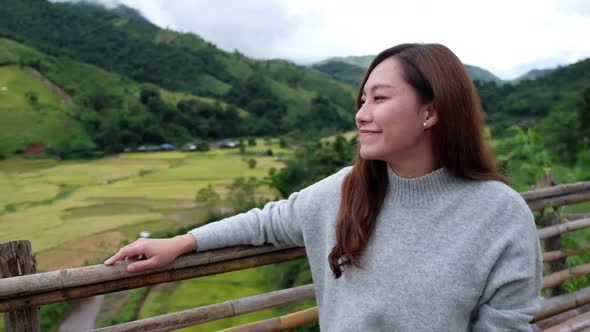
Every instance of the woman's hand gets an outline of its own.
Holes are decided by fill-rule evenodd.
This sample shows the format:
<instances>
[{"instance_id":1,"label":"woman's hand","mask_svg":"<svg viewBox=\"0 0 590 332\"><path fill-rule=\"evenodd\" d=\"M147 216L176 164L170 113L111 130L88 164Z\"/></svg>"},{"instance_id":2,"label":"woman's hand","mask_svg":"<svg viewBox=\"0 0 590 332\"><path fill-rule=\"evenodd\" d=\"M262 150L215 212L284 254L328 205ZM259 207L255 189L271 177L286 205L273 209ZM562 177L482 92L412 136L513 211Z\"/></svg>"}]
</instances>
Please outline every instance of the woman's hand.
<instances>
[{"instance_id":1,"label":"woman's hand","mask_svg":"<svg viewBox=\"0 0 590 332\"><path fill-rule=\"evenodd\" d=\"M167 239L140 239L128 245L123 247L114 255L103 263L106 265L111 265L118 261L139 258L143 259L128 265L127 272L138 272L150 269L158 268L172 263L177 257L184 253L197 250L197 245L194 237L190 234L186 234Z\"/></svg>"}]
</instances>

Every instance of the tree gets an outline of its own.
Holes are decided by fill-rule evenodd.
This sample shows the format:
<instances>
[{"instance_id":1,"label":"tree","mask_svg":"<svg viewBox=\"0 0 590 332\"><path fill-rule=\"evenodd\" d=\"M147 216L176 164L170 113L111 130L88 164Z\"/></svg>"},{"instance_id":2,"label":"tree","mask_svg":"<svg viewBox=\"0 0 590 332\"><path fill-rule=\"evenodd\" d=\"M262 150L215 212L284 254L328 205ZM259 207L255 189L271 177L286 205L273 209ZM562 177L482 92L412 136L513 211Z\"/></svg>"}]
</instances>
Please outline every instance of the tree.
<instances>
[{"instance_id":1,"label":"tree","mask_svg":"<svg viewBox=\"0 0 590 332\"><path fill-rule=\"evenodd\" d=\"M147 105L150 101L157 100L161 100L160 92L157 88L149 87L145 87L141 89L140 96L140 100L142 104Z\"/></svg>"},{"instance_id":2,"label":"tree","mask_svg":"<svg viewBox=\"0 0 590 332\"><path fill-rule=\"evenodd\" d=\"M518 126L513 126L508 129L513 135L501 140L498 149L498 159L505 164L508 169L513 165L519 166L519 170L522 172L523 180L527 185L532 185L540 178L550 172L552 163L550 156L548 152L541 143L540 137L535 130L531 128L525 129Z\"/></svg>"},{"instance_id":3,"label":"tree","mask_svg":"<svg viewBox=\"0 0 590 332\"><path fill-rule=\"evenodd\" d=\"M100 111L109 108L119 108L122 104L122 97L114 95L102 89L98 89L93 91L88 95L87 100L87 105L97 111Z\"/></svg>"},{"instance_id":4,"label":"tree","mask_svg":"<svg viewBox=\"0 0 590 332\"><path fill-rule=\"evenodd\" d=\"M545 148L552 153L552 155L562 163L570 165L574 164L576 160L576 155L583 141L583 138L580 131L579 120L579 115L569 109L558 109L549 113L535 128L539 133L543 134L539 136Z\"/></svg>"},{"instance_id":5,"label":"tree","mask_svg":"<svg viewBox=\"0 0 590 332\"><path fill-rule=\"evenodd\" d=\"M37 92L30 90L29 90L25 93L25 97L31 106L36 106L38 105L38 96Z\"/></svg>"},{"instance_id":6,"label":"tree","mask_svg":"<svg viewBox=\"0 0 590 332\"><path fill-rule=\"evenodd\" d=\"M252 169L256 167L257 163L256 159L252 158L248 159L248 163L249 169L250 167Z\"/></svg>"},{"instance_id":7,"label":"tree","mask_svg":"<svg viewBox=\"0 0 590 332\"><path fill-rule=\"evenodd\" d=\"M263 184L258 179L251 177L247 179L240 177L234 180L233 184L229 186L230 191L229 196L233 207L235 212L241 211L245 211L263 204L263 201L257 198L256 193L257 188Z\"/></svg>"},{"instance_id":8,"label":"tree","mask_svg":"<svg viewBox=\"0 0 590 332\"><path fill-rule=\"evenodd\" d=\"M207 185L209 186L199 189L196 195L195 200L209 206L215 203L220 199L220 195L218 194L211 184Z\"/></svg>"},{"instance_id":9,"label":"tree","mask_svg":"<svg viewBox=\"0 0 590 332\"><path fill-rule=\"evenodd\" d=\"M581 94L579 98L577 108L578 120L580 131L581 139L586 147L590 144L590 88L586 88Z\"/></svg>"}]
</instances>

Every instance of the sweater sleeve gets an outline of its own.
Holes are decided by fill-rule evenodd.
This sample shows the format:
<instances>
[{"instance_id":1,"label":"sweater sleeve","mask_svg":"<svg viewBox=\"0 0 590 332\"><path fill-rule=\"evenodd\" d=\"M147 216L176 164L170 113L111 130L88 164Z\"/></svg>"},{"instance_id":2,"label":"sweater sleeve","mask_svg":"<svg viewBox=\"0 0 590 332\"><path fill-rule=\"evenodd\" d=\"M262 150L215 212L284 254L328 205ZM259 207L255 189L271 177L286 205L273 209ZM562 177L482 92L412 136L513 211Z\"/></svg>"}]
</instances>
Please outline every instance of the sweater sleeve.
<instances>
[{"instance_id":1,"label":"sweater sleeve","mask_svg":"<svg viewBox=\"0 0 590 332\"><path fill-rule=\"evenodd\" d=\"M189 231L196 239L199 252L219 248L238 245L259 245L270 243L276 246L289 245L304 246L303 228L305 223L316 215L315 211L320 208L322 200L333 199L335 197L326 197L326 189L336 186L340 186L341 180L348 168L345 168L339 172L300 191L292 194L286 199L268 203L261 209L257 208L228 218L199 227Z\"/></svg>"},{"instance_id":2,"label":"sweater sleeve","mask_svg":"<svg viewBox=\"0 0 590 332\"><path fill-rule=\"evenodd\" d=\"M477 308L474 313L473 332L522 331L532 331L530 323L534 314L540 307L540 300L539 295L542 283L542 270L543 266L541 250L533 215L524 201L520 196L512 198L512 204L508 203L506 209L502 209L502 217L509 225L502 228L509 233L502 237L497 234L490 234L490 236L498 236L505 239L500 242L497 259L490 272Z\"/></svg>"}]
</instances>

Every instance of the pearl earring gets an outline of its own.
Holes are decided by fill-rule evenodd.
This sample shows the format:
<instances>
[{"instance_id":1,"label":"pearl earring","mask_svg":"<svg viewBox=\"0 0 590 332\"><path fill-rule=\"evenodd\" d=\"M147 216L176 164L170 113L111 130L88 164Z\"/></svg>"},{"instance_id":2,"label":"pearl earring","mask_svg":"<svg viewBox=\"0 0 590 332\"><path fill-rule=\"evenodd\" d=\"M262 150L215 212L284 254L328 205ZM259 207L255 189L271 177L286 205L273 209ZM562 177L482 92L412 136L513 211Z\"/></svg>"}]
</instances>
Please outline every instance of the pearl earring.
<instances>
[{"instance_id":1,"label":"pearl earring","mask_svg":"<svg viewBox=\"0 0 590 332\"><path fill-rule=\"evenodd\" d=\"M424 127L427 127L427 122L425 122L423 123Z\"/></svg>"}]
</instances>

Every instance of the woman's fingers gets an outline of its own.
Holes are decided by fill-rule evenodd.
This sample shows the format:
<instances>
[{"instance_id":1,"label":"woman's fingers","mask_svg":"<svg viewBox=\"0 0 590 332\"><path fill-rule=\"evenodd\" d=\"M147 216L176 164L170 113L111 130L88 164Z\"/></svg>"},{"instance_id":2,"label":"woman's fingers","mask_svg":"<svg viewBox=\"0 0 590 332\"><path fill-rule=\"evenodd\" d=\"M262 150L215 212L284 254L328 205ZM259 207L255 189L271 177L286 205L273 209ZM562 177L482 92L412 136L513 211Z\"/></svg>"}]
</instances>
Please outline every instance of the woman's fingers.
<instances>
[{"instance_id":1,"label":"woman's fingers","mask_svg":"<svg viewBox=\"0 0 590 332\"><path fill-rule=\"evenodd\" d=\"M154 257L150 258L151 259L137 261L132 263L127 266L127 271L130 272L139 272L145 270L151 269L157 267L161 266L160 265Z\"/></svg>"},{"instance_id":2,"label":"woman's fingers","mask_svg":"<svg viewBox=\"0 0 590 332\"><path fill-rule=\"evenodd\" d=\"M112 265L118 261L140 259L137 261L133 262L126 267L128 272L137 272L160 267L170 263L177 257L176 251L169 248L171 246L166 246L168 239L141 239L123 247L114 255L104 262L105 265Z\"/></svg>"},{"instance_id":3,"label":"woman's fingers","mask_svg":"<svg viewBox=\"0 0 590 332\"><path fill-rule=\"evenodd\" d=\"M142 255L141 248L139 248L136 244L136 242L121 248L117 253L108 259L103 263L106 265L111 265L118 261L137 256Z\"/></svg>"},{"instance_id":4,"label":"woman's fingers","mask_svg":"<svg viewBox=\"0 0 590 332\"><path fill-rule=\"evenodd\" d=\"M124 259L124 254L121 253L121 250L114 255L108 259L103 263L106 265L111 265L120 260Z\"/></svg>"}]
</instances>

